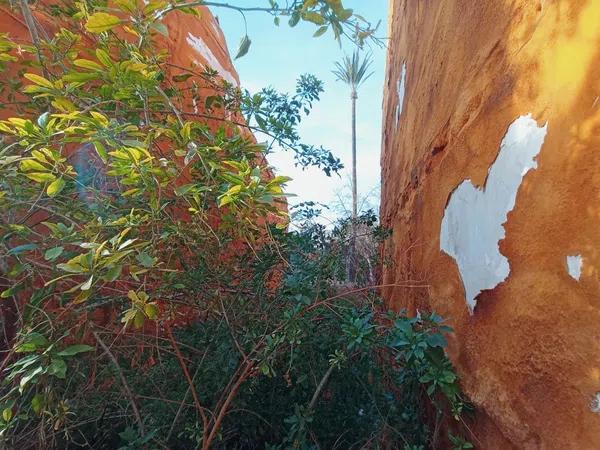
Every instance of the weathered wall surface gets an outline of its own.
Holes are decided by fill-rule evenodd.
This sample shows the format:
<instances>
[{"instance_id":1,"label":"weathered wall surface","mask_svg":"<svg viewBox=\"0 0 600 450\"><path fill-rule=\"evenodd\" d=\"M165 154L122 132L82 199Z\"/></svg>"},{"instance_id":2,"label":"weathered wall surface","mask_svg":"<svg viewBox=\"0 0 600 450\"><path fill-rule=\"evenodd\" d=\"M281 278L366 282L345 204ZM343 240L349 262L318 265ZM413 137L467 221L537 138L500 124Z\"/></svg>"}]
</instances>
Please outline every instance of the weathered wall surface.
<instances>
[{"instance_id":1,"label":"weathered wall surface","mask_svg":"<svg viewBox=\"0 0 600 450\"><path fill-rule=\"evenodd\" d=\"M600 0L396 0L392 2L391 34L385 102L382 221L393 230L393 237L383 250L394 262L385 268L385 284L423 285L419 288L387 287L384 294L393 307L431 308L449 318L456 331L449 351L463 379L463 388L477 407L473 442L482 449L600 449Z\"/></svg>"}]
</instances>

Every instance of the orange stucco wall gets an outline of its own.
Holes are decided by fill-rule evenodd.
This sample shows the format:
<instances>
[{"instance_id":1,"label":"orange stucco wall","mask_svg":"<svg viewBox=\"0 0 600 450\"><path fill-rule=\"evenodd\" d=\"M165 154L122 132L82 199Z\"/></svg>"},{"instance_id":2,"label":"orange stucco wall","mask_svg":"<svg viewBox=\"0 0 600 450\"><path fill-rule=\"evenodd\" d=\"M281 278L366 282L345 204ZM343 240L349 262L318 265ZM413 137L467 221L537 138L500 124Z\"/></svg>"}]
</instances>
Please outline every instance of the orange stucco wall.
<instances>
[{"instance_id":1,"label":"orange stucco wall","mask_svg":"<svg viewBox=\"0 0 600 450\"><path fill-rule=\"evenodd\" d=\"M393 0L392 4L385 104L382 167L382 222L394 231L383 253L394 262L384 268L384 284L410 284L410 288L389 286L383 293L394 308L431 309L447 317L457 332L451 339L450 354L462 378L463 389L477 407L472 439L476 447L486 449L600 449L600 353L600 0ZM491 198L493 166L501 161L501 152L520 151L506 139L510 126L529 113L536 129L547 127L540 150L515 190L514 206L509 203L501 223L505 234L493 243L497 252L483 252L489 210L499 206ZM507 260L510 273L478 294L469 309L466 292L470 276L480 270L494 272L497 258ZM448 209L456 207L453 251L441 242L442 224ZM469 191L479 191L480 203L454 199L460 185L470 181ZM460 268L459 258L467 252L476 263L471 273ZM567 256L578 257L580 274L567 266ZM455 235L468 228L468 239L461 240Z\"/></svg>"}]
</instances>

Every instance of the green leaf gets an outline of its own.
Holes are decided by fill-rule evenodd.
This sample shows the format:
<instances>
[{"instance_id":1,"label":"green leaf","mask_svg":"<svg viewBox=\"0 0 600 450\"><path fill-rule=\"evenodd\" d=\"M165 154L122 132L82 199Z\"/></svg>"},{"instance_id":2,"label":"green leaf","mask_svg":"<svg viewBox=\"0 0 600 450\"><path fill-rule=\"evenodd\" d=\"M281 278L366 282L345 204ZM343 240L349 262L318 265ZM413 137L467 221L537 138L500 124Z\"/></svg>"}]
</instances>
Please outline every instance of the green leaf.
<instances>
[{"instance_id":1,"label":"green leaf","mask_svg":"<svg viewBox=\"0 0 600 450\"><path fill-rule=\"evenodd\" d=\"M338 15L339 19L343 22L345 22L352 17L353 14L353 10L351 9L344 9L338 13Z\"/></svg>"},{"instance_id":2,"label":"green leaf","mask_svg":"<svg viewBox=\"0 0 600 450\"><path fill-rule=\"evenodd\" d=\"M298 23L300 19L300 13L296 11L297 12L292 13L292 15L288 22L290 27L295 27Z\"/></svg>"},{"instance_id":3,"label":"green leaf","mask_svg":"<svg viewBox=\"0 0 600 450\"><path fill-rule=\"evenodd\" d=\"M58 178L50 184L47 188L47 192L48 196L53 197L59 194L64 188L66 184L66 183L63 178Z\"/></svg>"},{"instance_id":4,"label":"green leaf","mask_svg":"<svg viewBox=\"0 0 600 450\"><path fill-rule=\"evenodd\" d=\"M171 78L176 82L181 82L185 81L193 76L193 74L189 73L184 73L182 74L175 75Z\"/></svg>"},{"instance_id":5,"label":"green leaf","mask_svg":"<svg viewBox=\"0 0 600 450\"><path fill-rule=\"evenodd\" d=\"M328 26L322 26L314 33L313 37L319 37L323 35L328 29Z\"/></svg>"},{"instance_id":6,"label":"green leaf","mask_svg":"<svg viewBox=\"0 0 600 450\"><path fill-rule=\"evenodd\" d=\"M115 265L110 268L103 276L103 280L111 282L116 280L120 277L122 270L122 266L120 265Z\"/></svg>"},{"instance_id":7,"label":"green leaf","mask_svg":"<svg viewBox=\"0 0 600 450\"><path fill-rule=\"evenodd\" d=\"M104 50L99 48L100 49L96 49L95 54L96 52L96 56L100 62L108 68L113 66L113 64L112 59L111 59L109 54Z\"/></svg>"},{"instance_id":8,"label":"green leaf","mask_svg":"<svg viewBox=\"0 0 600 450\"><path fill-rule=\"evenodd\" d=\"M73 273L83 273L85 270L82 266L78 264L73 264L65 263L63 264L59 264L58 263L57 268L66 272Z\"/></svg>"},{"instance_id":9,"label":"green leaf","mask_svg":"<svg viewBox=\"0 0 600 450\"><path fill-rule=\"evenodd\" d=\"M100 75L97 73L88 73L76 72L72 72L63 76L62 79L67 82L72 83L84 83L93 80L98 79Z\"/></svg>"},{"instance_id":10,"label":"green leaf","mask_svg":"<svg viewBox=\"0 0 600 450\"><path fill-rule=\"evenodd\" d=\"M136 258L138 262L147 268L153 267L155 263L155 259L147 253L146 252L142 252L138 254Z\"/></svg>"},{"instance_id":11,"label":"green leaf","mask_svg":"<svg viewBox=\"0 0 600 450\"><path fill-rule=\"evenodd\" d=\"M241 39L238 51L234 59L238 60L237 59L242 57L246 55L248 52L251 45L251 41L247 34Z\"/></svg>"},{"instance_id":12,"label":"green leaf","mask_svg":"<svg viewBox=\"0 0 600 450\"><path fill-rule=\"evenodd\" d=\"M94 141L93 144L98 155L104 163L107 163L108 159L108 154L105 147L102 143L98 141Z\"/></svg>"},{"instance_id":13,"label":"green leaf","mask_svg":"<svg viewBox=\"0 0 600 450\"><path fill-rule=\"evenodd\" d=\"M318 25L324 25L326 22L325 18L320 14L315 12L306 12L308 13L304 13L302 18L306 21L308 21Z\"/></svg>"},{"instance_id":14,"label":"green leaf","mask_svg":"<svg viewBox=\"0 0 600 450\"><path fill-rule=\"evenodd\" d=\"M52 376L55 376L60 379L65 379L66 377L67 366L65 361L61 358L53 358L48 368L47 373Z\"/></svg>"},{"instance_id":15,"label":"green leaf","mask_svg":"<svg viewBox=\"0 0 600 450\"><path fill-rule=\"evenodd\" d=\"M31 159L29 159L21 161L19 166L21 171L23 172L36 171L47 172L48 168L39 162L35 160Z\"/></svg>"},{"instance_id":16,"label":"green leaf","mask_svg":"<svg viewBox=\"0 0 600 450\"><path fill-rule=\"evenodd\" d=\"M54 89L54 85L50 81L43 77L36 74L29 73L25 73L24 77L37 85L51 89Z\"/></svg>"},{"instance_id":17,"label":"green leaf","mask_svg":"<svg viewBox=\"0 0 600 450\"><path fill-rule=\"evenodd\" d=\"M427 344L432 347L438 347L445 348L447 345L447 341L445 337L441 334L437 333L427 337Z\"/></svg>"},{"instance_id":18,"label":"green leaf","mask_svg":"<svg viewBox=\"0 0 600 450\"><path fill-rule=\"evenodd\" d=\"M153 320L157 318L159 311L159 310L158 306L154 303L149 303L144 306L144 311L148 318L152 319Z\"/></svg>"},{"instance_id":19,"label":"green leaf","mask_svg":"<svg viewBox=\"0 0 600 450\"><path fill-rule=\"evenodd\" d=\"M39 366L31 370L25 375L21 378L19 385L19 392L22 393L27 384L34 381L36 376L42 373L45 370L41 367Z\"/></svg>"},{"instance_id":20,"label":"green leaf","mask_svg":"<svg viewBox=\"0 0 600 450\"><path fill-rule=\"evenodd\" d=\"M86 30L92 33L96 33L96 34L108 31L121 24L121 20L117 17L113 15L102 12L98 12L91 15L85 25Z\"/></svg>"},{"instance_id":21,"label":"green leaf","mask_svg":"<svg viewBox=\"0 0 600 450\"><path fill-rule=\"evenodd\" d=\"M5 290L0 294L0 298L4 299L7 298L11 297L15 295L24 288L24 284L18 284L10 288Z\"/></svg>"},{"instance_id":22,"label":"green leaf","mask_svg":"<svg viewBox=\"0 0 600 450\"><path fill-rule=\"evenodd\" d=\"M35 413L39 415L43 407L44 402L44 398L41 394L37 394L32 398L31 403L32 409L33 409Z\"/></svg>"},{"instance_id":23,"label":"green leaf","mask_svg":"<svg viewBox=\"0 0 600 450\"><path fill-rule=\"evenodd\" d=\"M2 413L2 417L5 422L9 422L12 419L13 415L12 408L5 408Z\"/></svg>"},{"instance_id":24,"label":"green leaf","mask_svg":"<svg viewBox=\"0 0 600 450\"><path fill-rule=\"evenodd\" d=\"M155 22L150 25L150 28L155 30L162 34L164 36L168 38L169 36L169 32L167 26L162 23L158 22Z\"/></svg>"},{"instance_id":25,"label":"green leaf","mask_svg":"<svg viewBox=\"0 0 600 450\"><path fill-rule=\"evenodd\" d=\"M192 183L188 184L177 187L174 191L177 196L183 196L186 194L196 186L196 184Z\"/></svg>"},{"instance_id":26,"label":"green leaf","mask_svg":"<svg viewBox=\"0 0 600 450\"><path fill-rule=\"evenodd\" d=\"M219 201L219 202L218 206L221 207L233 202L234 199L232 197L228 196L223 196Z\"/></svg>"},{"instance_id":27,"label":"green leaf","mask_svg":"<svg viewBox=\"0 0 600 450\"><path fill-rule=\"evenodd\" d=\"M30 251L37 249L37 244L25 244L11 248L8 252L8 255L12 256L16 255Z\"/></svg>"},{"instance_id":28,"label":"green leaf","mask_svg":"<svg viewBox=\"0 0 600 450\"><path fill-rule=\"evenodd\" d=\"M14 279L19 275L26 269L25 265L21 263L17 263L8 271L7 276L10 278Z\"/></svg>"},{"instance_id":29,"label":"green leaf","mask_svg":"<svg viewBox=\"0 0 600 450\"><path fill-rule=\"evenodd\" d=\"M81 353L88 352L94 350L94 347L88 346L90 345L81 344L77 344L68 347L57 353L58 356L68 357L71 356Z\"/></svg>"},{"instance_id":30,"label":"green leaf","mask_svg":"<svg viewBox=\"0 0 600 450\"><path fill-rule=\"evenodd\" d=\"M100 71L103 70L102 66L101 66L97 63L93 61L85 59L77 59L72 62L75 66L87 69L96 71Z\"/></svg>"},{"instance_id":31,"label":"green leaf","mask_svg":"<svg viewBox=\"0 0 600 450\"><path fill-rule=\"evenodd\" d=\"M40 348L46 348L49 344L45 336L37 332L31 332L24 337L23 343L16 348L14 352L22 353L34 351Z\"/></svg>"},{"instance_id":32,"label":"green leaf","mask_svg":"<svg viewBox=\"0 0 600 450\"><path fill-rule=\"evenodd\" d=\"M145 318L144 314L139 311L137 311L134 317L133 323L135 328L138 329L139 329L143 326L145 319Z\"/></svg>"},{"instance_id":33,"label":"green leaf","mask_svg":"<svg viewBox=\"0 0 600 450\"><path fill-rule=\"evenodd\" d=\"M30 173L26 173L25 176L36 182L41 183L51 182L55 180L56 179L55 175L54 175L50 173L32 172Z\"/></svg>"}]
</instances>

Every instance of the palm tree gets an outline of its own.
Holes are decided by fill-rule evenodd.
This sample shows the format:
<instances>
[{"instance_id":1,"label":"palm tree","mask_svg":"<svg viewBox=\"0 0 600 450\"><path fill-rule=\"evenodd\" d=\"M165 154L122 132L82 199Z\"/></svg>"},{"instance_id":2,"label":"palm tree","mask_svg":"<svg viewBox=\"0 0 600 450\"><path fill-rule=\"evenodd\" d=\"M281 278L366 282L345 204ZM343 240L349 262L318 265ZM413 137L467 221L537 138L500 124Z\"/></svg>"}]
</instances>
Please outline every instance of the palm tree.
<instances>
[{"instance_id":1,"label":"palm tree","mask_svg":"<svg viewBox=\"0 0 600 450\"><path fill-rule=\"evenodd\" d=\"M356 104L358 96L357 92L359 87L374 73L369 71L372 62L371 55L367 55L362 61L357 49L350 58L347 54L340 62L336 62L334 73L339 81L346 83L351 89L352 115L352 221L354 225L357 218L357 177L356 154ZM353 224L350 250L349 281L354 282L356 277L355 254L355 233Z\"/></svg>"}]
</instances>

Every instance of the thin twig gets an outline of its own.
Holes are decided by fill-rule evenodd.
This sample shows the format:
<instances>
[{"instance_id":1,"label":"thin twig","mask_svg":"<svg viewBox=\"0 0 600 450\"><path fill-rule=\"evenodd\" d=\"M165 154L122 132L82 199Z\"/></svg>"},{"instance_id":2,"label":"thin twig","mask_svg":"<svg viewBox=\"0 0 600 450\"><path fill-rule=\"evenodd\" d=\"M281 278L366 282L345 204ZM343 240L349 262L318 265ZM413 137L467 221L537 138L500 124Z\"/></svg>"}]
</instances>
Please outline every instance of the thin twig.
<instances>
[{"instance_id":1,"label":"thin twig","mask_svg":"<svg viewBox=\"0 0 600 450\"><path fill-rule=\"evenodd\" d=\"M325 373L317 387L309 404L309 410L313 410L315 406L321 392L327 383L335 367L336 366L332 364Z\"/></svg>"},{"instance_id":2,"label":"thin twig","mask_svg":"<svg viewBox=\"0 0 600 450\"><path fill-rule=\"evenodd\" d=\"M208 429L208 418L201 403L194 385L193 379L190 375L187 365L173 335L170 324L166 321L166 327L167 334L176 353L179 362L192 394L196 408L202 419L203 425L203 435L206 436Z\"/></svg>"},{"instance_id":3,"label":"thin twig","mask_svg":"<svg viewBox=\"0 0 600 450\"><path fill-rule=\"evenodd\" d=\"M145 430L144 426L138 407L136 403L135 398L128 384L119 364L117 360L108 347L104 342L96 331L92 330L92 334L105 353L109 358L115 367L117 371L125 392L132 407L136 420L138 424L139 430L141 437L145 437Z\"/></svg>"}]
</instances>

